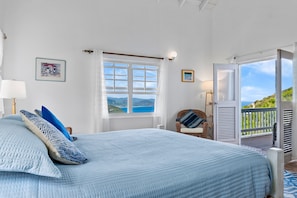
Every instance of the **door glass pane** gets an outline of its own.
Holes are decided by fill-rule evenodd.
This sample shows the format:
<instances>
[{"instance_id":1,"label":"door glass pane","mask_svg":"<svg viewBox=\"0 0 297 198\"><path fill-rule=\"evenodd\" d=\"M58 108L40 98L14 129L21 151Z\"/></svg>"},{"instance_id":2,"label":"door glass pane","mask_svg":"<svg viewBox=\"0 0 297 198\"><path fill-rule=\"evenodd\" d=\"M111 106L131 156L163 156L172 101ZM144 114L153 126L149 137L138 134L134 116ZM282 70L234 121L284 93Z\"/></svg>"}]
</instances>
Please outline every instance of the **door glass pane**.
<instances>
[{"instance_id":1,"label":"door glass pane","mask_svg":"<svg viewBox=\"0 0 297 198\"><path fill-rule=\"evenodd\" d=\"M235 71L233 70L219 70L218 73L218 101L234 101L235 99L235 92L234 94L235 87L234 89L235 83Z\"/></svg>"}]
</instances>

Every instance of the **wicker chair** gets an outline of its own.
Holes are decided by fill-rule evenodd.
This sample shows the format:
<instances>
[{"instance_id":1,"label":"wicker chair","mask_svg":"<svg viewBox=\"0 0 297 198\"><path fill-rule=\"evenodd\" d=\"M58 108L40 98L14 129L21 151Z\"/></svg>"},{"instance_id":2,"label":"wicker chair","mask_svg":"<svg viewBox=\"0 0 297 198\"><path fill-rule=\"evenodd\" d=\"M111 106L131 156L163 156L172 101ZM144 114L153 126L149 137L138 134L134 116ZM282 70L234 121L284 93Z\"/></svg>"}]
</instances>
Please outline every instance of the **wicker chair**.
<instances>
[{"instance_id":1,"label":"wicker chair","mask_svg":"<svg viewBox=\"0 0 297 198\"><path fill-rule=\"evenodd\" d=\"M185 134L192 135L198 137L207 138L208 134L208 124L206 121L199 125L198 127L194 128L188 128L186 127L179 121L181 117L191 110L199 116L200 118L207 119L205 112L195 109L186 109L178 112L176 122L176 131Z\"/></svg>"}]
</instances>

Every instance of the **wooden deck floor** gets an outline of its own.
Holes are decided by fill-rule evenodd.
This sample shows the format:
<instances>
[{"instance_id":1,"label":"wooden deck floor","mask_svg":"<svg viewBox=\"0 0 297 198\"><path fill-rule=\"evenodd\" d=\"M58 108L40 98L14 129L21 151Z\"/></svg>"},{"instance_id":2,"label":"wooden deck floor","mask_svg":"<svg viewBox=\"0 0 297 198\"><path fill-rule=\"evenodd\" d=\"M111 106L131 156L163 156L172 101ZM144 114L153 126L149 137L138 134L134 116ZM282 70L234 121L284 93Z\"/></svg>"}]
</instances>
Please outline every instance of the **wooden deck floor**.
<instances>
[{"instance_id":1,"label":"wooden deck floor","mask_svg":"<svg viewBox=\"0 0 297 198\"><path fill-rule=\"evenodd\" d=\"M265 151L272 147L273 140L272 133L271 135L259 136L244 138L241 139L241 144L244 145L253 147L258 148L264 151Z\"/></svg>"}]
</instances>

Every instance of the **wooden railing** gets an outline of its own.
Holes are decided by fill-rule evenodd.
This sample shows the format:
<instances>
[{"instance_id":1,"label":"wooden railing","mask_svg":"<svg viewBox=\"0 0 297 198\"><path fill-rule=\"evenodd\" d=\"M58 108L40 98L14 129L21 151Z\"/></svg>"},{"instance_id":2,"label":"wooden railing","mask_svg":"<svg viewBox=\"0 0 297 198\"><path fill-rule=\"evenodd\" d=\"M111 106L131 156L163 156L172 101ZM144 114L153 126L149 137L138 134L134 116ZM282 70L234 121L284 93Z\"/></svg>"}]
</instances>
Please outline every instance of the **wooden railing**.
<instances>
[{"instance_id":1,"label":"wooden railing","mask_svg":"<svg viewBox=\"0 0 297 198\"><path fill-rule=\"evenodd\" d=\"M250 109L242 109L241 112L241 133L242 137L254 136L259 135L271 134L273 130L273 126L276 121L276 108L254 108Z\"/></svg>"}]
</instances>

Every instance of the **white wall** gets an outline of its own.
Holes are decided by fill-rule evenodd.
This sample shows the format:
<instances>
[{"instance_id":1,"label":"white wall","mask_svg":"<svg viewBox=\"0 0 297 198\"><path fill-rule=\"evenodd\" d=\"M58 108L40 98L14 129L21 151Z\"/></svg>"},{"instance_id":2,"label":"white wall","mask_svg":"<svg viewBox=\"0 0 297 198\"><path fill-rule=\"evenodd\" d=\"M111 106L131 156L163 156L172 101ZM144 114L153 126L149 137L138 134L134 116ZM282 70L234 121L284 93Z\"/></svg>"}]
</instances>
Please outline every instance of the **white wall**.
<instances>
[{"instance_id":1,"label":"white wall","mask_svg":"<svg viewBox=\"0 0 297 198\"><path fill-rule=\"evenodd\" d=\"M211 14L209 10L199 12L196 6L185 6L181 8L171 0L163 0L159 2L150 0L99 0L70 1L66 0L32 0L28 1L18 0L0 0L5 2L2 14L5 20L1 25L7 34L8 38L5 42L4 67L4 79L10 79L25 80L27 84L27 98L23 100L17 100L17 108L31 111L44 105L51 109L67 126L72 126L75 133L84 133L93 132L92 111L92 91L95 80L90 55L82 53L83 49L93 48L116 52L140 54L155 56L166 56L170 50L177 50L178 56L175 61L170 63L168 109L168 129L175 130L175 117L178 110L185 108L197 108L204 109L204 101L200 87L200 80L210 80L212 75L211 46ZM44 82L35 80L35 57L42 57L66 60L66 82ZM181 69L196 69L196 83L181 83ZM121 123L113 119L113 129L124 128L130 128L132 120ZM142 127L143 122L145 126L149 121L140 122L133 121L135 127ZM10 101L5 101L6 112L10 112Z\"/></svg>"},{"instance_id":2,"label":"white wall","mask_svg":"<svg viewBox=\"0 0 297 198\"><path fill-rule=\"evenodd\" d=\"M0 26L1 28L4 22L4 19L3 15L4 11L3 13L4 3L3 4L4 0L0 0Z\"/></svg>"},{"instance_id":3,"label":"white wall","mask_svg":"<svg viewBox=\"0 0 297 198\"><path fill-rule=\"evenodd\" d=\"M245 55L278 48L292 44L297 41L297 25L296 27L297 14L296 10L297 6L297 1L293 0L280 1L278 0L248 0L225 0L224 1L220 1L214 10L213 15L212 36L213 62L220 63L224 63L228 61L226 59L234 55L236 56ZM261 53L257 54L260 58Z\"/></svg>"}]
</instances>

